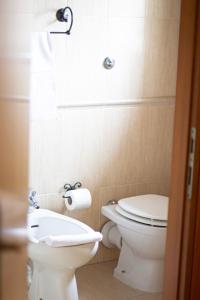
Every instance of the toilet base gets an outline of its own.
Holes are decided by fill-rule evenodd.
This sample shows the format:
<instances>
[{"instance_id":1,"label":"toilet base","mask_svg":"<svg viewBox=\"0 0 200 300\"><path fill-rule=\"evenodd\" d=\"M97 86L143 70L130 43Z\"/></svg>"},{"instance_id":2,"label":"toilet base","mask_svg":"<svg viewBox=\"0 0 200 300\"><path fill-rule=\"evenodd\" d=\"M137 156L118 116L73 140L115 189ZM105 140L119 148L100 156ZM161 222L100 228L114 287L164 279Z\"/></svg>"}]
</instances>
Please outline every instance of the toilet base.
<instances>
[{"instance_id":1,"label":"toilet base","mask_svg":"<svg viewBox=\"0 0 200 300\"><path fill-rule=\"evenodd\" d=\"M32 280L29 291L28 298L30 300L40 300L38 299L47 300L78 300L77 283L76 285L75 271L74 269L60 270L53 270L45 267L37 263L34 263L33 268L33 275Z\"/></svg>"},{"instance_id":2,"label":"toilet base","mask_svg":"<svg viewBox=\"0 0 200 300\"><path fill-rule=\"evenodd\" d=\"M163 288L164 264L164 260L157 260L145 258L139 256L134 254L130 247L123 241L122 248L120 254L119 261L118 259L118 264L114 271L114 277L131 287L135 289L141 290L146 292L155 293L162 292Z\"/></svg>"}]
</instances>

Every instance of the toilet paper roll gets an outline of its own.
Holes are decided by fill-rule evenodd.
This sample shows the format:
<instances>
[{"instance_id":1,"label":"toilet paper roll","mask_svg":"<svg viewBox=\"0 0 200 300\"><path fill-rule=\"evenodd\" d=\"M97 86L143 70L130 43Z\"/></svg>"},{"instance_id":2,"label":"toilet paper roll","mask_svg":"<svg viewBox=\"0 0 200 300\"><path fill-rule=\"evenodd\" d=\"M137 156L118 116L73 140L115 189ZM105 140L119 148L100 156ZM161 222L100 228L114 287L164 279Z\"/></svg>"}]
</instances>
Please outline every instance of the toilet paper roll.
<instances>
[{"instance_id":1,"label":"toilet paper roll","mask_svg":"<svg viewBox=\"0 0 200 300\"><path fill-rule=\"evenodd\" d=\"M91 194L89 190L85 188L79 188L81 189L71 190L66 192L65 195L65 204L68 210L72 211L74 210L78 210L86 208L88 208L91 206L92 200Z\"/></svg>"}]
</instances>

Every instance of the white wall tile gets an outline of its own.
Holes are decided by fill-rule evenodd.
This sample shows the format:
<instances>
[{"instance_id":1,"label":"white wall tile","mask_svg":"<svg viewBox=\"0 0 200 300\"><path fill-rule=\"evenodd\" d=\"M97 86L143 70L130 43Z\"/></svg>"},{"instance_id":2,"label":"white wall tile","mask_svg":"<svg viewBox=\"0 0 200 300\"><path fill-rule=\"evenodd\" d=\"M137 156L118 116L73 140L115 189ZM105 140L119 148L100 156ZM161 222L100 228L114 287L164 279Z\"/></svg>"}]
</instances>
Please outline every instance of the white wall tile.
<instances>
[{"instance_id":1,"label":"white wall tile","mask_svg":"<svg viewBox=\"0 0 200 300\"><path fill-rule=\"evenodd\" d=\"M146 0L124 0L123 2L119 0L108 0L108 3L109 17L145 17L146 7Z\"/></svg>"},{"instance_id":2,"label":"white wall tile","mask_svg":"<svg viewBox=\"0 0 200 300\"><path fill-rule=\"evenodd\" d=\"M34 13L37 15L44 14L50 11L54 11L55 12L59 9L64 7L67 6L67 0L34 0Z\"/></svg>"},{"instance_id":3,"label":"white wall tile","mask_svg":"<svg viewBox=\"0 0 200 300\"><path fill-rule=\"evenodd\" d=\"M179 25L177 12L181 10L179 0L163 0L156 1L148 0L144 1L126 0L123 4L119 1L107 0L100 1L96 0L67 0L74 12L74 23L71 36L52 36L56 61L57 95L58 103L98 101L122 100L145 97L175 96L175 91ZM35 20L37 30L66 30L66 24L59 24L55 18L55 12L59 5L63 5L62 0L58 3L42 1L35 4L37 6ZM105 70L102 65L106 56L112 56L117 63L112 70Z\"/></svg>"},{"instance_id":4,"label":"white wall tile","mask_svg":"<svg viewBox=\"0 0 200 300\"><path fill-rule=\"evenodd\" d=\"M73 32L72 34L65 43L60 41L58 47L57 42L59 39L54 38L55 58L56 56L57 75L58 97L60 103L72 102L74 99L78 102L83 100L92 101L96 99L100 99L105 98L105 90L106 84L105 71L102 66L103 60L104 58L102 54L102 45L104 41L105 30L105 26L101 24L101 20L99 18L89 17L81 17L74 26Z\"/></svg>"},{"instance_id":5,"label":"white wall tile","mask_svg":"<svg viewBox=\"0 0 200 300\"><path fill-rule=\"evenodd\" d=\"M131 99L135 98L140 97L142 93L143 81L144 57L145 40L144 39L144 25L145 27L144 19L122 18L111 18L108 23L108 40L107 51L108 55L114 58L116 62L115 67L111 70L108 71L107 88L108 99Z\"/></svg>"},{"instance_id":6,"label":"white wall tile","mask_svg":"<svg viewBox=\"0 0 200 300\"><path fill-rule=\"evenodd\" d=\"M67 4L73 9L75 16L76 17L84 16L103 17L107 16L107 9L108 3L107 5L108 0L83 0L67 0Z\"/></svg>"},{"instance_id":7,"label":"white wall tile","mask_svg":"<svg viewBox=\"0 0 200 300\"><path fill-rule=\"evenodd\" d=\"M32 13L33 11L34 0L5 0L7 1L2 1L1 6L1 11L3 10L4 12L27 13Z\"/></svg>"},{"instance_id":8,"label":"white wall tile","mask_svg":"<svg viewBox=\"0 0 200 300\"><path fill-rule=\"evenodd\" d=\"M1 53L7 49L9 49L9 52L16 53L25 52L29 52L30 50L30 32L32 31L33 25L33 14L31 13L23 13L7 12L5 13L1 11L0 14L0 34L1 38L0 49Z\"/></svg>"}]
</instances>

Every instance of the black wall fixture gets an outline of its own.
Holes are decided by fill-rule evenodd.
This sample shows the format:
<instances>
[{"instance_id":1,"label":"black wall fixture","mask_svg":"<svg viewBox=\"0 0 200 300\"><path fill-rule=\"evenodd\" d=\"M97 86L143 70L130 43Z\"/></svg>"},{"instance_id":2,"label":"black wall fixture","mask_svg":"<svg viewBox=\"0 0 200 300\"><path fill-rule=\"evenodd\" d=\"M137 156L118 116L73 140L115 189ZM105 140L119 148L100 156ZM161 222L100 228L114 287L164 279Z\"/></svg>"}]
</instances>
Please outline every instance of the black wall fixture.
<instances>
[{"instance_id":1,"label":"black wall fixture","mask_svg":"<svg viewBox=\"0 0 200 300\"><path fill-rule=\"evenodd\" d=\"M70 35L73 24L73 12L71 8L67 6L67 7L59 9L56 13L56 17L59 22L64 22L69 23L69 25L66 31L62 32L58 31L52 32L49 33L54 34L63 34Z\"/></svg>"}]
</instances>

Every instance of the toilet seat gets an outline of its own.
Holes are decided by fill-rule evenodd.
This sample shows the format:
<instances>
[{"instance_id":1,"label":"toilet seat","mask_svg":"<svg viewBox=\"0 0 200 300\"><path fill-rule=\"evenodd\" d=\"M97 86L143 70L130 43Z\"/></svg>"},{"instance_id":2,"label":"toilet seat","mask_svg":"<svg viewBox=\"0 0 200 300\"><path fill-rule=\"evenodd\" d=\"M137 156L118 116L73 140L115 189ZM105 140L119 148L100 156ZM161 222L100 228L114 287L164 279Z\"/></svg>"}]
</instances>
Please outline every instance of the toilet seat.
<instances>
[{"instance_id":1,"label":"toilet seat","mask_svg":"<svg viewBox=\"0 0 200 300\"><path fill-rule=\"evenodd\" d=\"M115 209L121 215L131 220L144 224L152 226L162 227L166 227L167 226L168 204L168 197L157 195L152 195L144 195L132 197L127 198L119 200L118 204Z\"/></svg>"},{"instance_id":2,"label":"toilet seat","mask_svg":"<svg viewBox=\"0 0 200 300\"><path fill-rule=\"evenodd\" d=\"M165 227L167 226L167 222L165 221L154 220L154 219L143 218L136 215L131 214L127 212L121 208L119 207L121 206L116 206L115 209L120 215L130 220L146 225L158 227Z\"/></svg>"}]
</instances>

